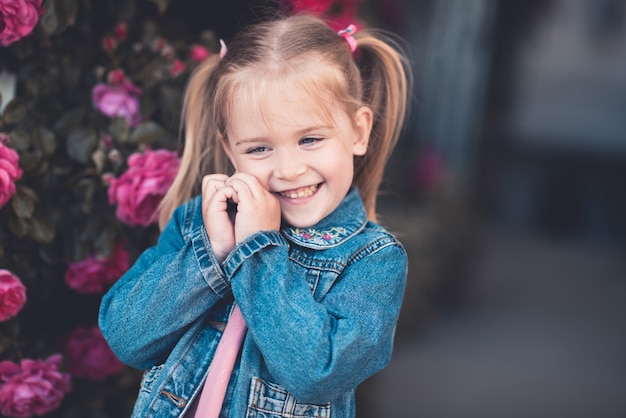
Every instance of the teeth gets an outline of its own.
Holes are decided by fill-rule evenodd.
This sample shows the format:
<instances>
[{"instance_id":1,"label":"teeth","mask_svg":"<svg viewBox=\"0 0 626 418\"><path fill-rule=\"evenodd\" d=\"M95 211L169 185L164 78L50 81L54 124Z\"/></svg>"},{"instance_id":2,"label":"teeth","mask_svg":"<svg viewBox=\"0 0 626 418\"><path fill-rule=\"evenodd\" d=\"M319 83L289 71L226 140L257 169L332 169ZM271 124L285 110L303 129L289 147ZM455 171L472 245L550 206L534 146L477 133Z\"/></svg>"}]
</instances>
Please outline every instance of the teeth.
<instances>
[{"instance_id":1,"label":"teeth","mask_svg":"<svg viewBox=\"0 0 626 418\"><path fill-rule=\"evenodd\" d=\"M317 189L318 185L312 185L310 186L304 187L297 189L281 192L280 193L282 196L293 199L307 197L313 194Z\"/></svg>"}]
</instances>

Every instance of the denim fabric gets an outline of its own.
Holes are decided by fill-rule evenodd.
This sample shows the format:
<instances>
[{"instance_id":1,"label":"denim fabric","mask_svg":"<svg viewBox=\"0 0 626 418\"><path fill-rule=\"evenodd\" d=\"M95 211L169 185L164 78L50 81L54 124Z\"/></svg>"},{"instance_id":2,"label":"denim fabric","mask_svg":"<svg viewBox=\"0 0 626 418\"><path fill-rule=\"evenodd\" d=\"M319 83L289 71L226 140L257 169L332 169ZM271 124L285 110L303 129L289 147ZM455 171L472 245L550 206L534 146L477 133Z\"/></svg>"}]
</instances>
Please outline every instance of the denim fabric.
<instances>
[{"instance_id":1,"label":"denim fabric","mask_svg":"<svg viewBox=\"0 0 626 418\"><path fill-rule=\"evenodd\" d=\"M354 390L360 382L385 367L390 359L395 328L404 291L407 271L407 256L400 243L380 226L368 221L358 191L353 188L334 212L313 227L304 229L285 227L278 231L261 231L238 244L220 266L212 253L202 219L200 197L195 198L178 208L162 233L157 244L144 252L132 267L104 296L100 307L99 324L106 339L120 361L145 371L132 417L182 417L200 391L221 334L236 298L248 326L248 332L230 381L221 417L355 417Z\"/></svg>"}]
</instances>

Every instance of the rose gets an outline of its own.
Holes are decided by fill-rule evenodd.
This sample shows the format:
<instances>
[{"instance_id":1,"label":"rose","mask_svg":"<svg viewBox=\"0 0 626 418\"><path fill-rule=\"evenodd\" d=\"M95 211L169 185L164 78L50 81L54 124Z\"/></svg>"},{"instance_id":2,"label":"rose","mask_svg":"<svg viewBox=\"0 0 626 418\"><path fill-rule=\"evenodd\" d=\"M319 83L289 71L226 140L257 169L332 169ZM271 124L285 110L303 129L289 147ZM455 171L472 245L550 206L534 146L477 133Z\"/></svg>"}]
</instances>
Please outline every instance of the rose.
<instances>
[{"instance_id":1,"label":"rose","mask_svg":"<svg viewBox=\"0 0 626 418\"><path fill-rule=\"evenodd\" d=\"M26 300L26 290L19 278L7 270L3 269L0 269L0 321L5 321L15 316L22 308Z\"/></svg>"},{"instance_id":2,"label":"rose","mask_svg":"<svg viewBox=\"0 0 626 418\"><path fill-rule=\"evenodd\" d=\"M193 61L197 62L201 62L203 61L210 56L210 52L205 47L201 45L197 44L193 45L190 52L190 56Z\"/></svg>"},{"instance_id":3,"label":"rose","mask_svg":"<svg viewBox=\"0 0 626 418\"><path fill-rule=\"evenodd\" d=\"M30 34L34 28L38 21L39 17L43 12L43 8L41 6L42 0L0 0L0 45L5 47L22 38Z\"/></svg>"},{"instance_id":4,"label":"rose","mask_svg":"<svg viewBox=\"0 0 626 418\"><path fill-rule=\"evenodd\" d=\"M138 97L141 93L141 89L135 86L129 80L125 80L117 85L112 85L101 83L94 86L92 90L92 97L94 105L100 112L109 117L121 117L125 118L131 127L137 125L141 120L140 110Z\"/></svg>"},{"instance_id":5,"label":"rose","mask_svg":"<svg viewBox=\"0 0 626 418\"><path fill-rule=\"evenodd\" d=\"M0 411L4 416L21 417L30 417L34 415L43 415L59 407L65 393L70 392L70 374L62 373L58 370L62 360L61 354L55 354L44 360L23 359L19 365L11 361L0 361Z\"/></svg>"},{"instance_id":6,"label":"rose","mask_svg":"<svg viewBox=\"0 0 626 418\"><path fill-rule=\"evenodd\" d=\"M77 328L70 333L66 339L64 344L69 362L68 369L73 376L86 378L96 380L101 380L119 373L124 369L125 365L118 360L107 344L101 332L97 326L87 328L83 327Z\"/></svg>"},{"instance_id":7,"label":"rose","mask_svg":"<svg viewBox=\"0 0 626 418\"><path fill-rule=\"evenodd\" d=\"M124 248L122 244L117 243L114 247L113 253L110 258L106 258L90 256L78 262L68 263L68 268L65 275L65 280L69 287L81 293L98 293L103 291L106 285L114 283L130 267L130 258L128 253Z\"/></svg>"},{"instance_id":8,"label":"rose","mask_svg":"<svg viewBox=\"0 0 626 418\"><path fill-rule=\"evenodd\" d=\"M15 183L22 175L22 171L19 167L18 163L19 157L16 151L10 148L5 145L9 139L8 135L4 133L0 133L0 207L4 206L16 192Z\"/></svg>"},{"instance_id":9,"label":"rose","mask_svg":"<svg viewBox=\"0 0 626 418\"><path fill-rule=\"evenodd\" d=\"M133 153L128 160L128 169L118 179L106 175L105 180L109 182L108 194L109 204L118 204L116 214L120 220L131 226L136 225L148 226L155 223L158 218L158 205L169 188L179 167L180 162L175 152L162 149L153 151L148 149L143 153Z\"/></svg>"}]
</instances>

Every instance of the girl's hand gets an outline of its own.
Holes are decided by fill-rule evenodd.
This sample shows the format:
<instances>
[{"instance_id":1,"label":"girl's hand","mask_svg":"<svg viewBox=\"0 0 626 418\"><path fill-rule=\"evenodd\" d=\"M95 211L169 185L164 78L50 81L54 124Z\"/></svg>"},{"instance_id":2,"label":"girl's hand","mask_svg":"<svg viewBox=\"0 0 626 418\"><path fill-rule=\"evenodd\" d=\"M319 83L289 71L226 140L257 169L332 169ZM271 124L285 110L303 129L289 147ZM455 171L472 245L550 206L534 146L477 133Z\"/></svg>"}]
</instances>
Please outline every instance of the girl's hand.
<instances>
[{"instance_id":1,"label":"girl's hand","mask_svg":"<svg viewBox=\"0 0 626 418\"><path fill-rule=\"evenodd\" d=\"M235 242L239 243L251 235L259 231L266 230L279 230L281 219L280 203L276 197L263 187L256 177L245 173L236 173L226 181L226 185L231 187L234 191L233 200L237 205L237 211L234 228Z\"/></svg>"},{"instance_id":2,"label":"girl's hand","mask_svg":"<svg viewBox=\"0 0 626 418\"><path fill-rule=\"evenodd\" d=\"M205 175L202 180L202 213L204 225L208 235L214 255L220 264L224 260L235 244L235 234L234 227L227 212L228 200L233 198L234 190L225 184L228 176L221 174Z\"/></svg>"}]
</instances>

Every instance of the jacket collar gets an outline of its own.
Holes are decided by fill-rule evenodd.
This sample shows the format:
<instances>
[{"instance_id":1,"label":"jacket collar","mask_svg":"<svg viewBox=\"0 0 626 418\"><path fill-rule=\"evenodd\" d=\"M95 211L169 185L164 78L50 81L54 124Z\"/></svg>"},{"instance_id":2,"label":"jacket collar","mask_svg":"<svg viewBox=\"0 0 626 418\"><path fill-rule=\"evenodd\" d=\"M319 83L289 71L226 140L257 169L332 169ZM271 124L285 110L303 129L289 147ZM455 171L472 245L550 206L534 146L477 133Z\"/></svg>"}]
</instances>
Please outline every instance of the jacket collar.
<instances>
[{"instance_id":1,"label":"jacket collar","mask_svg":"<svg viewBox=\"0 0 626 418\"><path fill-rule=\"evenodd\" d=\"M367 218L364 206L359 193L357 189L353 186L340 204L334 211L315 225L308 228L302 228L284 227L282 231L286 238L298 245L313 249L322 249L336 246L347 240L361 230L367 222Z\"/></svg>"}]
</instances>

